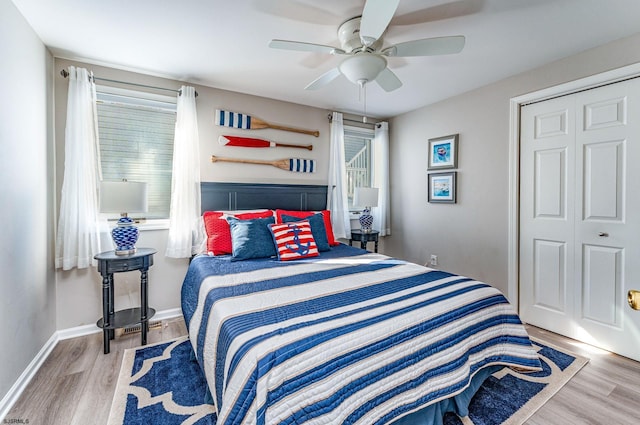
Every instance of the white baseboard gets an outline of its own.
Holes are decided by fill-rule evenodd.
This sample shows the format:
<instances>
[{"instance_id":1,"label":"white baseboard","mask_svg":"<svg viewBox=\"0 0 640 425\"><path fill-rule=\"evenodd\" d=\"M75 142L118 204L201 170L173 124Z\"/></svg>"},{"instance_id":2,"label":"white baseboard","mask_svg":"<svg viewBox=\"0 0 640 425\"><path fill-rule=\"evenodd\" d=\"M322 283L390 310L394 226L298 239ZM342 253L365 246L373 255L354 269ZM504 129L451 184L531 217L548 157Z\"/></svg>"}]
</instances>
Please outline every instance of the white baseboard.
<instances>
[{"instance_id":1,"label":"white baseboard","mask_svg":"<svg viewBox=\"0 0 640 425\"><path fill-rule=\"evenodd\" d=\"M103 329L98 328L96 324L88 324L90 325L85 325L59 330L56 332L58 336L59 340L64 340L96 333L101 332Z\"/></svg>"},{"instance_id":2,"label":"white baseboard","mask_svg":"<svg viewBox=\"0 0 640 425\"><path fill-rule=\"evenodd\" d=\"M157 312L153 317L152 319L153 321L170 319L183 316L182 315L182 309L180 308L173 308L175 309L170 309Z\"/></svg>"},{"instance_id":3,"label":"white baseboard","mask_svg":"<svg viewBox=\"0 0 640 425\"><path fill-rule=\"evenodd\" d=\"M95 333L102 332L102 329L97 327L95 324L89 324L61 330L57 330L58 338L59 340L63 340L88 335ZM156 312L151 321L164 320L181 316L182 312L181 308L175 308Z\"/></svg>"},{"instance_id":4,"label":"white baseboard","mask_svg":"<svg viewBox=\"0 0 640 425\"><path fill-rule=\"evenodd\" d=\"M56 331L44 345L20 376L0 402L0 418L5 418L26 387L57 344L58 340L58 334Z\"/></svg>"},{"instance_id":5,"label":"white baseboard","mask_svg":"<svg viewBox=\"0 0 640 425\"><path fill-rule=\"evenodd\" d=\"M0 419L5 418L26 387L60 340L63 340L97 333L103 331L94 324L89 324L56 331L44 345L20 376L0 402ZM153 316L153 320L164 320L182 316L182 312L181 308L175 308L158 312Z\"/></svg>"}]
</instances>

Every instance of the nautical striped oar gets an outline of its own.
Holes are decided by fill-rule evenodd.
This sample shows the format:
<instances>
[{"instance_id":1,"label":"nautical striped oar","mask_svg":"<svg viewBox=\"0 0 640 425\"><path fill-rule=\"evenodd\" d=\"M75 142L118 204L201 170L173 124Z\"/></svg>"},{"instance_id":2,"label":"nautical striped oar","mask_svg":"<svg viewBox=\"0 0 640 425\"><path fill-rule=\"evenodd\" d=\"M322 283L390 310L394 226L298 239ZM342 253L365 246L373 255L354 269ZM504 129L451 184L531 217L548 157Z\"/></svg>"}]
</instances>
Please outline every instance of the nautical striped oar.
<instances>
[{"instance_id":1,"label":"nautical striped oar","mask_svg":"<svg viewBox=\"0 0 640 425\"><path fill-rule=\"evenodd\" d=\"M255 138L250 138L237 136L221 135L218 140L221 145L243 147L257 148L280 147L301 148L309 150L313 150L313 145L304 145L288 144Z\"/></svg>"},{"instance_id":2,"label":"nautical striped oar","mask_svg":"<svg viewBox=\"0 0 640 425\"><path fill-rule=\"evenodd\" d=\"M315 160L294 158L275 160L271 161L265 160L239 159L231 158L217 157L212 155L211 160L213 162L222 162L241 163L250 164L269 165L288 171L306 173L314 173L316 168Z\"/></svg>"},{"instance_id":3,"label":"nautical striped oar","mask_svg":"<svg viewBox=\"0 0 640 425\"><path fill-rule=\"evenodd\" d=\"M319 131L308 130L283 126L266 122L258 118L245 114L216 109L215 118L215 123L220 126L223 126L242 129L263 129L268 128L299 133L310 135L317 137L319 136Z\"/></svg>"}]
</instances>

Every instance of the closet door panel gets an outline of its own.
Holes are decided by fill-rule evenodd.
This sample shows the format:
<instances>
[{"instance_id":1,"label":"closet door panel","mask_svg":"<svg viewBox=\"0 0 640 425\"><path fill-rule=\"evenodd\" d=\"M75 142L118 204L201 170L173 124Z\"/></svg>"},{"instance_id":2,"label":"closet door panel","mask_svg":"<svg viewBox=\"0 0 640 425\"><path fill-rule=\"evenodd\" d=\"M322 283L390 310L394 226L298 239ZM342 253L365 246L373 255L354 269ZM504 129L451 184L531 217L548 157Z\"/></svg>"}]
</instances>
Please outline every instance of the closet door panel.
<instances>
[{"instance_id":1,"label":"closet door panel","mask_svg":"<svg viewBox=\"0 0 640 425\"><path fill-rule=\"evenodd\" d=\"M573 232L574 208L572 189L575 185L573 163L575 139L574 128L574 99L560 98L546 102L526 106L521 109L521 179L520 202L520 315L524 321L559 333L570 334L574 312L573 276L574 265L574 236Z\"/></svg>"},{"instance_id":2,"label":"closet door panel","mask_svg":"<svg viewBox=\"0 0 640 425\"><path fill-rule=\"evenodd\" d=\"M575 289L575 321L581 332L580 340L640 361L640 312L631 309L627 302L627 291L640 288L640 178L640 79L633 79L576 94L576 159L576 198L575 235L577 264Z\"/></svg>"}]
</instances>

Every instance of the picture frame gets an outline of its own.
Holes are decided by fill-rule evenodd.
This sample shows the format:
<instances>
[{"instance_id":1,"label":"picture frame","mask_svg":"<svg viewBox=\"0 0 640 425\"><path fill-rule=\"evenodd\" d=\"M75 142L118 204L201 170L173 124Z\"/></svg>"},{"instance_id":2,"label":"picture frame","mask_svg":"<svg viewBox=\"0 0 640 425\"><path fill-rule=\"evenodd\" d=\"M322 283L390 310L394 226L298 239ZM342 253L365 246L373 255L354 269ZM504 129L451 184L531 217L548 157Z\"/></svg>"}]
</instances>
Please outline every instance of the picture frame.
<instances>
[{"instance_id":1,"label":"picture frame","mask_svg":"<svg viewBox=\"0 0 640 425\"><path fill-rule=\"evenodd\" d=\"M441 169L446 169L457 168L459 134L450 135L431 139L428 140L428 170Z\"/></svg>"},{"instance_id":2,"label":"picture frame","mask_svg":"<svg viewBox=\"0 0 640 425\"><path fill-rule=\"evenodd\" d=\"M428 203L456 203L456 188L457 172L445 172L441 173L428 173Z\"/></svg>"}]
</instances>

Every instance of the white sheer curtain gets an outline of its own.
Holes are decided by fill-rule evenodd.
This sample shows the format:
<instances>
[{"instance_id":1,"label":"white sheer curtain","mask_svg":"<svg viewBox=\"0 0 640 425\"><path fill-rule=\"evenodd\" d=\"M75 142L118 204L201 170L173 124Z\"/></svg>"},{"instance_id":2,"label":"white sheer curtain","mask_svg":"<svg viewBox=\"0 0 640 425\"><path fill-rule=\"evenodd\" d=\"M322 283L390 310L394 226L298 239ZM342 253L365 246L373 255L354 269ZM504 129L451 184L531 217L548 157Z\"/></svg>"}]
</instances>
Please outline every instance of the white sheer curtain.
<instances>
[{"instance_id":1,"label":"white sheer curtain","mask_svg":"<svg viewBox=\"0 0 640 425\"><path fill-rule=\"evenodd\" d=\"M172 175L172 186L170 212L170 225L166 253L166 257L179 258L188 258L199 250L203 239L201 219L200 170L199 145L195 88L183 85L177 101L177 116L175 132Z\"/></svg>"},{"instance_id":2,"label":"white sheer curtain","mask_svg":"<svg viewBox=\"0 0 640 425\"><path fill-rule=\"evenodd\" d=\"M96 263L93 256L112 245L106 237L105 245L101 246L98 198L97 194L100 177L100 172L95 94L95 86L87 69L70 66L69 71L69 81L65 135L65 161L55 251L55 267L67 270L74 268L85 268Z\"/></svg>"},{"instance_id":3,"label":"white sheer curtain","mask_svg":"<svg viewBox=\"0 0 640 425\"><path fill-rule=\"evenodd\" d=\"M328 198L327 202L328 208L331 212L331 218L334 235L337 238L349 238L351 231L347 194L346 171L343 117L342 113L334 112L332 116L330 136L330 153L328 183Z\"/></svg>"},{"instance_id":4,"label":"white sheer curtain","mask_svg":"<svg viewBox=\"0 0 640 425\"><path fill-rule=\"evenodd\" d=\"M380 236L391 235L390 220L390 205L389 182L389 135L387 122L378 122L375 127L373 146L374 167L373 186L379 188L379 193L378 206L373 208L371 213L374 218L373 228L380 230Z\"/></svg>"}]
</instances>

